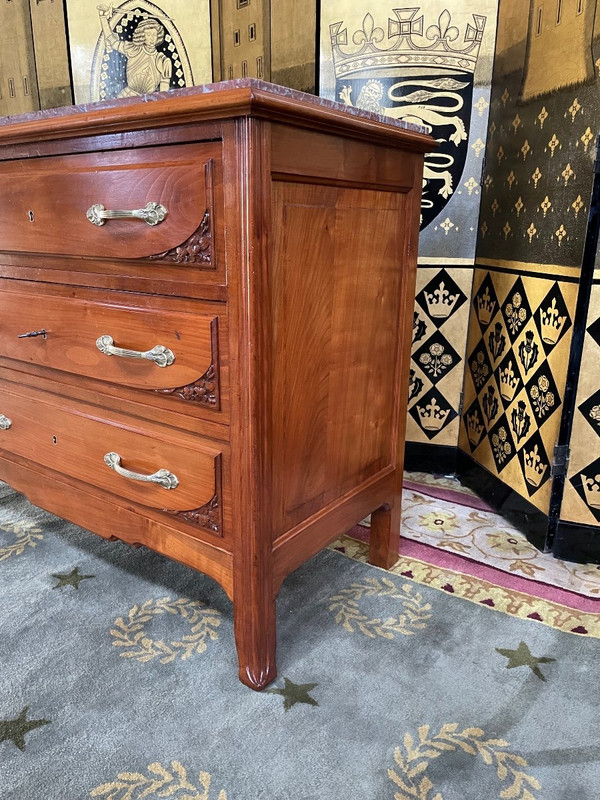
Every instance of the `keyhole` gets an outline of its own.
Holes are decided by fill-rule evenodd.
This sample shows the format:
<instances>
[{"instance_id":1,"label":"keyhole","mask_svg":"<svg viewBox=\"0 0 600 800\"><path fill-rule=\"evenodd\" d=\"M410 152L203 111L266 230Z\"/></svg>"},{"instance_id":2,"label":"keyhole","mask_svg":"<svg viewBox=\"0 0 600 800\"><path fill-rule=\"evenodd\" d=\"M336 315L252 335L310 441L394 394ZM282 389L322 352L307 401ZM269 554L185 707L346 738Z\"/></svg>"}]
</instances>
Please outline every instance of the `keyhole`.
<instances>
[{"instance_id":1,"label":"keyhole","mask_svg":"<svg viewBox=\"0 0 600 800\"><path fill-rule=\"evenodd\" d=\"M28 214L29 221L33 223L34 221L34 213L31 209L30 211L29 209Z\"/></svg>"},{"instance_id":2,"label":"keyhole","mask_svg":"<svg viewBox=\"0 0 600 800\"><path fill-rule=\"evenodd\" d=\"M52 437L52 440L53 444L57 444L57 438L54 434Z\"/></svg>"}]
</instances>

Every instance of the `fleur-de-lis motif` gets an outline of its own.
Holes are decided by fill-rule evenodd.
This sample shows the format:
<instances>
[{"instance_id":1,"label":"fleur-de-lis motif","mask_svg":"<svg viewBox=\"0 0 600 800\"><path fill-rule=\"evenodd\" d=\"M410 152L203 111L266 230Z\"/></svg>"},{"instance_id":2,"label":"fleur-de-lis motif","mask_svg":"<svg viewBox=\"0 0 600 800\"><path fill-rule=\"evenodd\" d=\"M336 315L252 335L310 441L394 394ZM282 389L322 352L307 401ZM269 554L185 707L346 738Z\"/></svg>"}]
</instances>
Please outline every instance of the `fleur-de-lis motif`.
<instances>
[{"instance_id":1,"label":"fleur-de-lis motif","mask_svg":"<svg viewBox=\"0 0 600 800\"><path fill-rule=\"evenodd\" d=\"M576 218L577 218L580 211L584 208L584 204L582 200L581 195L579 194L576 199L571 205L575 212Z\"/></svg>"},{"instance_id":2,"label":"fleur-de-lis motif","mask_svg":"<svg viewBox=\"0 0 600 800\"><path fill-rule=\"evenodd\" d=\"M542 176L542 172L540 170L538 166L536 166L536 168L534 172L531 176L531 177L534 182L534 185L536 189L538 184Z\"/></svg>"},{"instance_id":3,"label":"fleur-de-lis motif","mask_svg":"<svg viewBox=\"0 0 600 800\"><path fill-rule=\"evenodd\" d=\"M426 35L428 39L433 40L441 39L450 42L454 41L459 37L460 33L458 28L450 25L451 20L451 16L448 10L446 8L439 16L437 25L432 25L427 28Z\"/></svg>"},{"instance_id":4,"label":"fleur-de-lis motif","mask_svg":"<svg viewBox=\"0 0 600 800\"><path fill-rule=\"evenodd\" d=\"M540 112L537 117L540 122L540 128L543 129L544 122L545 122L549 115L547 111L545 106L543 106Z\"/></svg>"},{"instance_id":5,"label":"fleur-de-lis motif","mask_svg":"<svg viewBox=\"0 0 600 800\"><path fill-rule=\"evenodd\" d=\"M537 234L537 230L533 222L532 222L527 230L527 234L529 238L529 242L531 245L533 237Z\"/></svg>"},{"instance_id":6,"label":"fleur-de-lis motif","mask_svg":"<svg viewBox=\"0 0 600 800\"><path fill-rule=\"evenodd\" d=\"M375 27L374 20L371 14L367 13L363 20L362 29L355 32L353 36L353 42L357 45L369 43L378 43L383 41L385 37L385 33L383 29L379 27Z\"/></svg>"},{"instance_id":7,"label":"fleur-de-lis motif","mask_svg":"<svg viewBox=\"0 0 600 800\"><path fill-rule=\"evenodd\" d=\"M581 141L584 145L584 149L586 153L591 142L594 138L594 134L592 132L590 127L588 126L585 132L581 137Z\"/></svg>"},{"instance_id":8,"label":"fleur-de-lis motif","mask_svg":"<svg viewBox=\"0 0 600 800\"><path fill-rule=\"evenodd\" d=\"M564 226L564 224L561 224L559 228L555 231L555 235L558 240L559 246L562 244L562 240L564 239L567 234L567 232Z\"/></svg>"},{"instance_id":9,"label":"fleur-de-lis motif","mask_svg":"<svg viewBox=\"0 0 600 800\"><path fill-rule=\"evenodd\" d=\"M523 156L524 161L525 161L528 154L531 150L531 147L527 139L526 139L524 143L521 148L521 152Z\"/></svg>"},{"instance_id":10,"label":"fleur-de-lis motif","mask_svg":"<svg viewBox=\"0 0 600 800\"><path fill-rule=\"evenodd\" d=\"M552 137L548 143L548 147L550 148L551 152L551 157L555 156L554 155L555 149L560 146L560 141L557 137L555 132Z\"/></svg>"},{"instance_id":11,"label":"fleur-de-lis motif","mask_svg":"<svg viewBox=\"0 0 600 800\"><path fill-rule=\"evenodd\" d=\"M575 98L572 103L568 110L571 115L572 122L574 122L576 115L580 111L582 107L577 98ZM565 116L566 118L566 113Z\"/></svg>"},{"instance_id":12,"label":"fleur-de-lis motif","mask_svg":"<svg viewBox=\"0 0 600 800\"><path fill-rule=\"evenodd\" d=\"M564 185L567 186L570 180L575 174L569 162L564 169L561 174L564 180Z\"/></svg>"},{"instance_id":13,"label":"fleur-de-lis motif","mask_svg":"<svg viewBox=\"0 0 600 800\"><path fill-rule=\"evenodd\" d=\"M548 212L552 207L552 204L547 195L546 195L544 199L540 205L541 210L542 208L544 218L545 218Z\"/></svg>"},{"instance_id":14,"label":"fleur-de-lis motif","mask_svg":"<svg viewBox=\"0 0 600 800\"><path fill-rule=\"evenodd\" d=\"M514 206L517 212L517 217L519 217L521 212L524 207L524 204L520 195Z\"/></svg>"}]
</instances>

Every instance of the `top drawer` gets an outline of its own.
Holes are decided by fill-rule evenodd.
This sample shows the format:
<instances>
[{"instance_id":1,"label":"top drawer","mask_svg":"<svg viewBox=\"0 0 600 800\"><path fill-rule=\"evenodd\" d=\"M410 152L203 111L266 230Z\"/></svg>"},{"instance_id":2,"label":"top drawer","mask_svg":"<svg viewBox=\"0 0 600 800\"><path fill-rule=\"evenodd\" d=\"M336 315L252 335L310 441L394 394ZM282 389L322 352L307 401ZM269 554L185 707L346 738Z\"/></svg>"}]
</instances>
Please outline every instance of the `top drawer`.
<instances>
[{"instance_id":1,"label":"top drawer","mask_svg":"<svg viewBox=\"0 0 600 800\"><path fill-rule=\"evenodd\" d=\"M210 241L213 212L212 183L214 161L221 157L218 143L201 143L46 157L0 162L0 251L117 259L162 258L177 260L177 252L183 253L181 261L190 256L197 261L210 261L214 256ZM150 203L165 208L165 218L153 225L137 217L98 219L102 207L107 211L130 212L145 209ZM93 224L88 217L95 218L102 224Z\"/></svg>"}]
</instances>

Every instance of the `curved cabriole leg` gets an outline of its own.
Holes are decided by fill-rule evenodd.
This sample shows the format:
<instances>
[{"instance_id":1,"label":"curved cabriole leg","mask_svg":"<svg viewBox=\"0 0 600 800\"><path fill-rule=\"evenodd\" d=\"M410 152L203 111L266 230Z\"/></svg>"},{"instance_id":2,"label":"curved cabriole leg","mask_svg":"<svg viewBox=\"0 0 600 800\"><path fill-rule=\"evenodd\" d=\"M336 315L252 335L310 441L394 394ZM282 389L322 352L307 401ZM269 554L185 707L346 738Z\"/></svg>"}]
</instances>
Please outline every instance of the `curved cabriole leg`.
<instances>
[{"instance_id":1,"label":"curved cabriole leg","mask_svg":"<svg viewBox=\"0 0 600 800\"><path fill-rule=\"evenodd\" d=\"M401 506L400 497L391 505L385 505L375 511L371 514L371 521L369 547L369 563L387 569L391 568L399 558L399 547L401 512Z\"/></svg>"},{"instance_id":2,"label":"curved cabriole leg","mask_svg":"<svg viewBox=\"0 0 600 800\"><path fill-rule=\"evenodd\" d=\"M239 665L239 677L242 683L257 691L262 690L277 677L276 662L276 622L275 599L268 595L264 596L252 597L242 596L239 602L234 602L234 629Z\"/></svg>"}]
</instances>

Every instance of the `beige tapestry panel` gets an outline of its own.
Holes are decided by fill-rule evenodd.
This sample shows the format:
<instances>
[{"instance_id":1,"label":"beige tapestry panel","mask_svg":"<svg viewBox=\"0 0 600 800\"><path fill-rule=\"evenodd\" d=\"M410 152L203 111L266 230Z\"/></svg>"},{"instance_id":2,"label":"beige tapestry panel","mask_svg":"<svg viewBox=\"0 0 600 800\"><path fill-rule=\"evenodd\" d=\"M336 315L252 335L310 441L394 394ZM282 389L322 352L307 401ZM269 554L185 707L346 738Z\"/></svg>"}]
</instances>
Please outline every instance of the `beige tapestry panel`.
<instances>
[{"instance_id":1,"label":"beige tapestry panel","mask_svg":"<svg viewBox=\"0 0 600 800\"><path fill-rule=\"evenodd\" d=\"M529 265L523 265L522 274L478 269L475 274L464 385L464 411L460 437L460 447L495 476L546 514L549 510L551 482L550 477L553 451L558 435L578 285L558 279L545 279L525 273Z\"/></svg>"},{"instance_id":2,"label":"beige tapestry panel","mask_svg":"<svg viewBox=\"0 0 600 800\"><path fill-rule=\"evenodd\" d=\"M2 16L0 30L0 116L14 115L38 109L39 105L35 67L29 4L6 2L2 2Z\"/></svg>"},{"instance_id":3,"label":"beige tapestry panel","mask_svg":"<svg viewBox=\"0 0 600 800\"><path fill-rule=\"evenodd\" d=\"M186 87L210 82L212 78L210 11L209 0L161 0L160 5L146 0L126 0L118 5L96 4L95 0L67 0L67 10L74 96L76 104L127 96L138 96L146 93Z\"/></svg>"},{"instance_id":4,"label":"beige tapestry panel","mask_svg":"<svg viewBox=\"0 0 600 800\"><path fill-rule=\"evenodd\" d=\"M68 59L67 40L65 24L65 9L63 0L53 0L49 3L38 0L30 0L30 10L40 104L41 109L70 105L73 101Z\"/></svg>"}]
</instances>

